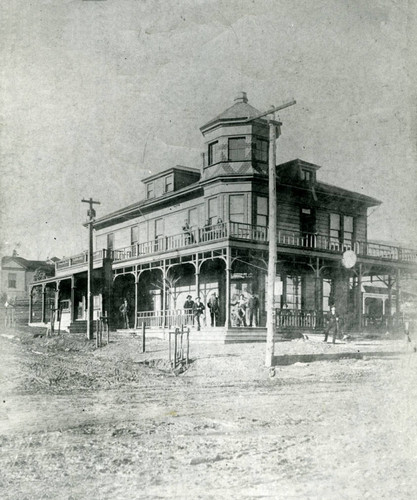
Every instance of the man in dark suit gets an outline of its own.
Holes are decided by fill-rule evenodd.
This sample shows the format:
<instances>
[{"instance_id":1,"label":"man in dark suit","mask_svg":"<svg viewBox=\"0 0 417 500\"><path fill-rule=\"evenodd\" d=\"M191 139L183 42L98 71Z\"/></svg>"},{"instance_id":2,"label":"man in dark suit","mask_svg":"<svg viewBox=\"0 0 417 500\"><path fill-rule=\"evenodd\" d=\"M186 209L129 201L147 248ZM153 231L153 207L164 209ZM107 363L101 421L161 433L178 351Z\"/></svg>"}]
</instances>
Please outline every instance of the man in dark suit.
<instances>
[{"instance_id":1,"label":"man in dark suit","mask_svg":"<svg viewBox=\"0 0 417 500\"><path fill-rule=\"evenodd\" d=\"M207 304L208 307L210 311L211 325L212 327L217 325L218 316L219 312L219 301L216 292L214 292L211 296Z\"/></svg>"},{"instance_id":2,"label":"man in dark suit","mask_svg":"<svg viewBox=\"0 0 417 500\"><path fill-rule=\"evenodd\" d=\"M204 314L205 308L204 304L200 301L200 297L196 297L194 304L193 313L194 311L194 318L196 319L197 323L197 331L200 331L201 327L200 320L201 315Z\"/></svg>"},{"instance_id":3,"label":"man in dark suit","mask_svg":"<svg viewBox=\"0 0 417 500\"><path fill-rule=\"evenodd\" d=\"M339 319L336 313L336 309L334 305L333 306L332 304L329 318L329 322L326 328L324 342L327 342L327 338L331 330L333 332L333 336L332 343L335 344L336 339L339 329Z\"/></svg>"}]
</instances>

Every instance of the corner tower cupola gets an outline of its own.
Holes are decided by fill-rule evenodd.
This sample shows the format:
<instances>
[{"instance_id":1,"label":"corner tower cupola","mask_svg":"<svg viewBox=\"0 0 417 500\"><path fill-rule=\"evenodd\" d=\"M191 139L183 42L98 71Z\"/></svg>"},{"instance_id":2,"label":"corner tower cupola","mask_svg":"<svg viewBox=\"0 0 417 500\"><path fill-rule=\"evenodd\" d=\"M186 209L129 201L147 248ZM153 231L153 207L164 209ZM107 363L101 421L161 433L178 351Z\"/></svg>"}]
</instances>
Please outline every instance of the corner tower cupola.
<instances>
[{"instance_id":1,"label":"corner tower cupola","mask_svg":"<svg viewBox=\"0 0 417 500\"><path fill-rule=\"evenodd\" d=\"M249 104L246 92L239 92L234 100L234 104L223 112L200 128L205 140L206 148L204 154L202 179L206 180L221 176L237 176L266 175L268 158L268 129L267 120L263 118L255 119L261 112Z\"/></svg>"}]
</instances>

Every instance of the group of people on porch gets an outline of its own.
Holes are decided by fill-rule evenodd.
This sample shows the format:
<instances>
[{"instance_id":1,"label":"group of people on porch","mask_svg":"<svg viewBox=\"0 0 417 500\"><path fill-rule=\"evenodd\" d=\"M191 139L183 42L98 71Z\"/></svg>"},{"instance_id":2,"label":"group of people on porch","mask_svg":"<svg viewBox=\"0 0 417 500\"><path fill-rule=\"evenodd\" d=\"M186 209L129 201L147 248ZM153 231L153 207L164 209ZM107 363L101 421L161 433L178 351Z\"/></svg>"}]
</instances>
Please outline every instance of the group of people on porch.
<instances>
[{"instance_id":1,"label":"group of people on porch","mask_svg":"<svg viewBox=\"0 0 417 500\"><path fill-rule=\"evenodd\" d=\"M256 294L247 294L249 295L240 294L238 299L230 304L232 307L231 312L232 326L237 326L250 327L258 325L259 300ZM188 311L192 316L193 324L197 325L197 330L201 329L202 320L205 315L206 307L201 300L200 297L196 297L194 302L192 296L188 295L184 304L184 310ZM209 296L207 303L207 307L209 315L206 316L206 325L209 326L208 317L210 318L210 327L219 326L219 321L220 309L219 298L216 291Z\"/></svg>"}]
</instances>

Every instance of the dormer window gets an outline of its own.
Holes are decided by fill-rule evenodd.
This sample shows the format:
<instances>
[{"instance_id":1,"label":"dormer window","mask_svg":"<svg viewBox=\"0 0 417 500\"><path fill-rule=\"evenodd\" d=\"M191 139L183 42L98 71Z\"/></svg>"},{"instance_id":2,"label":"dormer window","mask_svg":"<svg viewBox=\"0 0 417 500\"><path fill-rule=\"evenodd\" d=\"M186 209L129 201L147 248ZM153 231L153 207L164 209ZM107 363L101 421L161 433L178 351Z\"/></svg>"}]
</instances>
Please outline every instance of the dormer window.
<instances>
[{"instance_id":1,"label":"dormer window","mask_svg":"<svg viewBox=\"0 0 417 500\"><path fill-rule=\"evenodd\" d=\"M167 193L173 191L173 176L172 174L165 177L165 181L164 192Z\"/></svg>"},{"instance_id":2,"label":"dormer window","mask_svg":"<svg viewBox=\"0 0 417 500\"><path fill-rule=\"evenodd\" d=\"M246 158L246 141L245 137L240 137L238 138L229 138L228 143L228 157L229 161L244 161Z\"/></svg>"},{"instance_id":3,"label":"dormer window","mask_svg":"<svg viewBox=\"0 0 417 500\"><path fill-rule=\"evenodd\" d=\"M301 171L301 179L304 181L309 182L309 183L313 181L313 173L311 170L303 169Z\"/></svg>"},{"instance_id":4,"label":"dormer window","mask_svg":"<svg viewBox=\"0 0 417 500\"><path fill-rule=\"evenodd\" d=\"M217 162L219 161L218 152L218 141L216 141L208 145L208 165L212 165Z\"/></svg>"},{"instance_id":5,"label":"dormer window","mask_svg":"<svg viewBox=\"0 0 417 500\"><path fill-rule=\"evenodd\" d=\"M257 139L254 144L254 152L255 160L267 163L268 161L268 145L269 145L267 140Z\"/></svg>"},{"instance_id":6,"label":"dormer window","mask_svg":"<svg viewBox=\"0 0 417 500\"><path fill-rule=\"evenodd\" d=\"M150 199L155 197L154 188L154 182L149 182L147 185L147 199Z\"/></svg>"}]
</instances>

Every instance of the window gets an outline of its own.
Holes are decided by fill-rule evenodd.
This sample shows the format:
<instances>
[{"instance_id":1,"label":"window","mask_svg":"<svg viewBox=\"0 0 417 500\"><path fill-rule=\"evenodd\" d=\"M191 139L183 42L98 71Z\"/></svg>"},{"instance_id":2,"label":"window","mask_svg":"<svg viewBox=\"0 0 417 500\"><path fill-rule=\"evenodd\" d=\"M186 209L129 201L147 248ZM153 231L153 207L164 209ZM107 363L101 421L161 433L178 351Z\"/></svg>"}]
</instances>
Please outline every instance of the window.
<instances>
[{"instance_id":1,"label":"window","mask_svg":"<svg viewBox=\"0 0 417 500\"><path fill-rule=\"evenodd\" d=\"M228 157L229 161L241 161L245 160L246 156L246 141L244 137L239 138L230 138L228 142Z\"/></svg>"},{"instance_id":2,"label":"window","mask_svg":"<svg viewBox=\"0 0 417 500\"><path fill-rule=\"evenodd\" d=\"M210 224L214 224L217 222L218 216L218 198L216 197L217 198L212 198L208 200L208 219L210 223Z\"/></svg>"},{"instance_id":3,"label":"window","mask_svg":"<svg viewBox=\"0 0 417 500\"><path fill-rule=\"evenodd\" d=\"M155 220L155 239L157 239L163 236L163 219L161 218Z\"/></svg>"},{"instance_id":4,"label":"window","mask_svg":"<svg viewBox=\"0 0 417 500\"><path fill-rule=\"evenodd\" d=\"M8 288L11 288L16 289L17 287L17 274L15 273L8 273Z\"/></svg>"},{"instance_id":5,"label":"window","mask_svg":"<svg viewBox=\"0 0 417 500\"><path fill-rule=\"evenodd\" d=\"M165 188L164 192L167 193L173 191L173 176L172 174L165 177Z\"/></svg>"},{"instance_id":6,"label":"window","mask_svg":"<svg viewBox=\"0 0 417 500\"><path fill-rule=\"evenodd\" d=\"M162 237L163 239L163 234L164 230L163 225L164 227L164 220L161 218L155 220L155 251L158 251L163 250L162 244L163 242Z\"/></svg>"},{"instance_id":7,"label":"window","mask_svg":"<svg viewBox=\"0 0 417 500\"><path fill-rule=\"evenodd\" d=\"M309 170L302 169L301 174L301 179L304 181L311 182L313 179L313 172Z\"/></svg>"},{"instance_id":8,"label":"window","mask_svg":"<svg viewBox=\"0 0 417 500\"><path fill-rule=\"evenodd\" d=\"M340 215L338 214L330 214L330 239L331 249L336 249L336 251L339 247L340 239Z\"/></svg>"},{"instance_id":9,"label":"window","mask_svg":"<svg viewBox=\"0 0 417 500\"><path fill-rule=\"evenodd\" d=\"M350 250L352 249L353 241L353 226L354 228L353 221L353 217L351 216L344 216L343 219L343 242L344 250Z\"/></svg>"},{"instance_id":10,"label":"window","mask_svg":"<svg viewBox=\"0 0 417 500\"><path fill-rule=\"evenodd\" d=\"M148 241L147 226L146 222L141 222L140 224L139 222L138 233L138 241L142 243L146 242Z\"/></svg>"},{"instance_id":11,"label":"window","mask_svg":"<svg viewBox=\"0 0 417 500\"><path fill-rule=\"evenodd\" d=\"M155 194L154 193L154 182L150 182L146 185L147 187L147 199L149 199L154 198Z\"/></svg>"},{"instance_id":12,"label":"window","mask_svg":"<svg viewBox=\"0 0 417 500\"><path fill-rule=\"evenodd\" d=\"M229 220L232 222L238 222L242 223L246 221L244 221L244 195L230 195L229 200Z\"/></svg>"},{"instance_id":13,"label":"window","mask_svg":"<svg viewBox=\"0 0 417 500\"><path fill-rule=\"evenodd\" d=\"M299 276L287 276L286 283L286 304L289 309L297 310L301 308L301 288L300 284L301 281Z\"/></svg>"},{"instance_id":14,"label":"window","mask_svg":"<svg viewBox=\"0 0 417 500\"><path fill-rule=\"evenodd\" d=\"M218 141L209 144L208 151L208 165L211 165L219 161L219 156Z\"/></svg>"},{"instance_id":15,"label":"window","mask_svg":"<svg viewBox=\"0 0 417 500\"><path fill-rule=\"evenodd\" d=\"M189 209L188 214L188 223L190 227L196 227L199 225L198 216L198 212L197 208L192 208L194 209Z\"/></svg>"},{"instance_id":16,"label":"window","mask_svg":"<svg viewBox=\"0 0 417 500\"><path fill-rule=\"evenodd\" d=\"M137 243L138 241L138 226L134 226L132 227L131 228L131 245L133 245Z\"/></svg>"},{"instance_id":17,"label":"window","mask_svg":"<svg viewBox=\"0 0 417 500\"><path fill-rule=\"evenodd\" d=\"M322 310L325 311L329 311L330 309L331 286L331 280L327 279L323 279L322 286Z\"/></svg>"},{"instance_id":18,"label":"window","mask_svg":"<svg viewBox=\"0 0 417 500\"><path fill-rule=\"evenodd\" d=\"M268 198L263 196L257 196L256 199L256 222L255 222L257 226L262 226L267 227L268 225Z\"/></svg>"},{"instance_id":19,"label":"window","mask_svg":"<svg viewBox=\"0 0 417 500\"><path fill-rule=\"evenodd\" d=\"M257 139L254 144L255 161L256 160L262 162L268 162L268 149L269 144L267 140Z\"/></svg>"},{"instance_id":20,"label":"window","mask_svg":"<svg viewBox=\"0 0 417 500\"><path fill-rule=\"evenodd\" d=\"M111 233L107 234L107 249L112 250L114 249L114 233Z\"/></svg>"}]
</instances>

